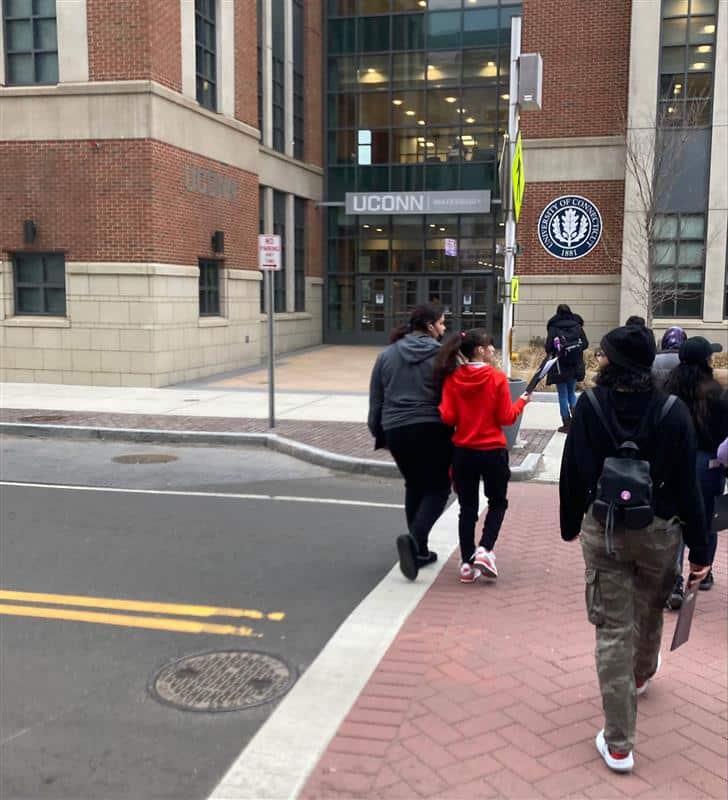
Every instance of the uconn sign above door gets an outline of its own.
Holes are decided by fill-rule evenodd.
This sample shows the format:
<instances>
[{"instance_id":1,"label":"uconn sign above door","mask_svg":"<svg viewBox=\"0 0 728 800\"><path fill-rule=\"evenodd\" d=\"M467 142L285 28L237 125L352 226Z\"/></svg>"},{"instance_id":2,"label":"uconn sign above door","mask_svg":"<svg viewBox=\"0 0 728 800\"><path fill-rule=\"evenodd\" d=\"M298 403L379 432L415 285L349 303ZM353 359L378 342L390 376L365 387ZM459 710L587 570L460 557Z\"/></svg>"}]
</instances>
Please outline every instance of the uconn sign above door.
<instances>
[{"instance_id":1,"label":"uconn sign above door","mask_svg":"<svg viewBox=\"0 0 728 800\"><path fill-rule=\"evenodd\" d=\"M347 215L368 214L388 214L392 215L417 214L473 214L490 212L490 190L481 191L450 191L440 192L432 191L410 192L366 193L345 193L345 211Z\"/></svg>"}]
</instances>

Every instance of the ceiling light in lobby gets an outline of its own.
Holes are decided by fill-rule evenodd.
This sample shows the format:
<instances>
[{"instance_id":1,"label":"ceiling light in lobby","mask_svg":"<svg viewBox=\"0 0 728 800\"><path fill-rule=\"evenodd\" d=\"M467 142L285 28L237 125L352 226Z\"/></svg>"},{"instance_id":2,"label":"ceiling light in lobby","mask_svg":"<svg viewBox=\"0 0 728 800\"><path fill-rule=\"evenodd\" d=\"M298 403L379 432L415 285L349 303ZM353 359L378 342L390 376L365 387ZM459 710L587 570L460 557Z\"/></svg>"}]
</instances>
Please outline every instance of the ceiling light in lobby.
<instances>
[{"instance_id":1,"label":"ceiling light in lobby","mask_svg":"<svg viewBox=\"0 0 728 800\"><path fill-rule=\"evenodd\" d=\"M711 34L715 33L715 25L713 24L707 24L703 26L702 32L707 34Z\"/></svg>"},{"instance_id":2,"label":"ceiling light in lobby","mask_svg":"<svg viewBox=\"0 0 728 800\"><path fill-rule=\"evenodd\" d=\"M445 102L450 103L455 103L457 100L458 99L454 96L449 96L445 98Z\"/></svg>"},{"instance_id":3,"label":"ceiling light in lobby","mask_svg":"<svg viewBox=\"0 0 728 800\"><path fill-rule=\"evenodd\" d=\"M418 125L423 126L426 124L425 121L426 120L418 120Z\"/></svg>"},{"instance_id":4,"label":"ceiling light in lobby","mask_svg":"<svg viewBox=\"0 0 728 800\"><path fill-rule=\"evenodd\" d=\"M395 99L391 102L396 106L399 106L403 104L403 101L400 99Z\"/></svg>"},{"instance_id":5,"label":"ceiling light in lobby","mask_svg":"<svg viewBox=\"0 0 728 800\"><path fill-rule=\"evenodd\" d=\"M406 110L405 113L408 116L415 116L415 111L413 110Z\"/></svg>"}]
</instances>

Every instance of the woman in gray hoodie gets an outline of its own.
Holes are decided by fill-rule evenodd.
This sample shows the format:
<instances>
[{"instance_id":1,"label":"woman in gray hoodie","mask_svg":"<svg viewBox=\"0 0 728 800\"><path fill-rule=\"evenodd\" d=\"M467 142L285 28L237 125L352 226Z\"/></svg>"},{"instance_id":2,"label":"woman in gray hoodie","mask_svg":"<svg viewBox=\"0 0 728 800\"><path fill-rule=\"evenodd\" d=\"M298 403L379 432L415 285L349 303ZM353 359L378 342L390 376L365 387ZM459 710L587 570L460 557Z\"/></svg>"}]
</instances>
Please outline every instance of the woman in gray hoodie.
<instances>
[{"instance_id":1,"label":"woman in gray hoodie","mask_svg":"<svg viewBox=\"0 0 728 800\"><path fill-rule=\"evenodd\" d=\"M439 306L427 304L414 308L408 324L392 332L389 345L377 358L371 375L368 427L375 439L375 447L387 446L405 480L405 513L409 533L396 537L401 571L410 581L416 578L420 567L433 563L438 556L428 548L428 534L444 509L450 492L451 430L442 423L438 408L440 391L433 376L433 363L445 330L443 311Z\"/></svg>"},{"instance_id":2,"label":"woman in gray hoodie","mask_svg":"<svg viewBox=\"0 0 728 800\"><path fill-rule=\"evenodd\" d=\"M686 332L680 326L674 326L667 329L663 335L660 347L660 351L656 354L652 369L652 374L658 388L662 389L671 372L680 363L679 356L680 347L687 338Z\"/></svg>"}]
</instances>

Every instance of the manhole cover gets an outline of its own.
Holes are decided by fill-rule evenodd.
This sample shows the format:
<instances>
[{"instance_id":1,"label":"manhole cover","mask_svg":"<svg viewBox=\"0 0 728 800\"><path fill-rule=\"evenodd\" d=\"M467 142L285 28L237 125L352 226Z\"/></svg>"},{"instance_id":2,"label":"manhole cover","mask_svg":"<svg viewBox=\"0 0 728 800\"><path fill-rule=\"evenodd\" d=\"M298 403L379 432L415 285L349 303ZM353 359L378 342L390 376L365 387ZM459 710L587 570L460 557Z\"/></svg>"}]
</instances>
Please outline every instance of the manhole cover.
<instances>
[{"instance_id":1,"label":"manhole cover","mask_svg":"<svg viewBox=\"0 0 728 800\"><path fill-rule=\"evenodd\" d=\"M124 464L142 464L165 463L178 460L178 457L168 454L148 454L131 454L114 457L111 461Z\"/></svg>"},{"instance_id":2,"label":"manhole cover","mask_svg":"<svg viewBox=\"0 0 728 800\"><path fill-rule=\"evenodd\" d=\"M57 415L32 415L18 418L20 422L35 423L48 423L61 421L67 419L67 416Z\"/></svg>"},{"instance_id":3,"label":"manhole cover","mask_svg":"<svg viewBox=\"0 0 728 800\"><path fill-rule=\"evenodd\" d=\"M165 665L156 675L150 688L153 694L161 701L185 710L208 712L235 711L260 705L274 700L286 693L295 680L294 670L278 658L264 653L249 651L221 651L188 656Z\"/></svg>"}]
</instances>

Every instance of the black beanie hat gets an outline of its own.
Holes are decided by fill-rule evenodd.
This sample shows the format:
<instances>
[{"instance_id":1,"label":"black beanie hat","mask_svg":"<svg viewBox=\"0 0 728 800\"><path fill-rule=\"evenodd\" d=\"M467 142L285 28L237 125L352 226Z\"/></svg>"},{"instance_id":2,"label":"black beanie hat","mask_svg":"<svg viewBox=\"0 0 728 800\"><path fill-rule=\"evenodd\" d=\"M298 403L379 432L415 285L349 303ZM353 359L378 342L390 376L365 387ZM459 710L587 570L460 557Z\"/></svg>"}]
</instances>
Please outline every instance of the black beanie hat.
<instances>
[{"instance_id":1,"label":"black beanie hat","mask_svg":"<svg viewBox=\"0 0 728 800\"><path fill-rule=\"evenodd\" d=\"M720 344L710 342L705 338L701 336L695 336L687 339L681 344L679 352L679 358L682 363L692 364L707 363L713 353L721 352L723 348Z\"/></svg>"},{"instance_id":2,"label":"black beanie hat","mask_svg":"<svg viewBox=\"0 0 728 800\"><path fill-rule=\"evenodd\" d=\"M651 331L644 327L631 325L616 328L606 334L601 341L601 348L608 359L610 363L639 374L649 374L656 354L656 347L654 337Z\"/></svg>"}]
</instances>

